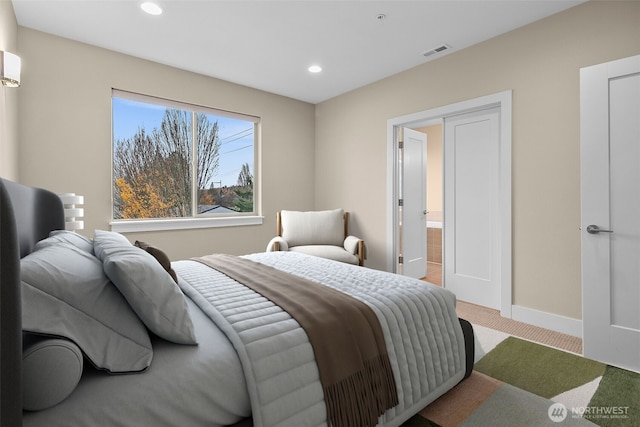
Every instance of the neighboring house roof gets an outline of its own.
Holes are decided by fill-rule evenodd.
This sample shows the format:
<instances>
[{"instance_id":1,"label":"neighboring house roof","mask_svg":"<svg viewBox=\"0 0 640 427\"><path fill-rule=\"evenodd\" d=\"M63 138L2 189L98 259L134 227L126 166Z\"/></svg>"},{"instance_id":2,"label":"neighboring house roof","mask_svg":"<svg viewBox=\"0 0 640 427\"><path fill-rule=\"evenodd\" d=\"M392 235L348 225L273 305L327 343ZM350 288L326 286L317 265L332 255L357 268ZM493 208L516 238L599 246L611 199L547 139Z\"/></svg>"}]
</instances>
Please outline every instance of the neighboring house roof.
<instances>
[{"instance_id":1,"label":"neighboring house roof","mask_svg":"<svg viewBox=\"0 0 640 427\"><path fill-rule=\"evenodd\" d=\"M213 213L237 213L237 211L236 210L219 205L199 205L198 208L198 214Z\"/></svg>"}]
</instances>

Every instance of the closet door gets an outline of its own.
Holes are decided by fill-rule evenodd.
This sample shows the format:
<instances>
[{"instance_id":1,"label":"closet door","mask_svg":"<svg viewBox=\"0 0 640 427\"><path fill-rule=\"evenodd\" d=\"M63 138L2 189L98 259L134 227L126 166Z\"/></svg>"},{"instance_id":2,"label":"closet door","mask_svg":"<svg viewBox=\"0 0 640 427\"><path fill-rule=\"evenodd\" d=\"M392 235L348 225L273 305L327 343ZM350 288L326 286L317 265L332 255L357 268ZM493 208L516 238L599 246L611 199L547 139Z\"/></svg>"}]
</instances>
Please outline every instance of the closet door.
<instances>
[{"instance_id":1,"label":"closet door","mask_svg":"<svg viewBox=\"0 0 640 427\"><path fill-rule=\"evenodd\" d=\"M444 225L444 286L455 293L460 300L495 309L501 309L501 281L500 264L501 260L500 221L500 108L494 108L457 116L445 118L444 135Z\"/></svg>"}]
</instances>

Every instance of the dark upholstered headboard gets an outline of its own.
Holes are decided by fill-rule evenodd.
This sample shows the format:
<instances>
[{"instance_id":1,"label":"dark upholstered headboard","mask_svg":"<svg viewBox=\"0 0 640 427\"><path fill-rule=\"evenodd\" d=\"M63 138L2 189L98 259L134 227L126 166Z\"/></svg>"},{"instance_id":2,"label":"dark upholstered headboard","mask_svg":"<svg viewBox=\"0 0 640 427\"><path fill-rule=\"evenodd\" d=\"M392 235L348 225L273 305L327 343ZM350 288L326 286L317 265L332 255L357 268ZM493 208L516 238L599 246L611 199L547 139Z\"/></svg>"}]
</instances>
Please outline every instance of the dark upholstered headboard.
<instances>
[{"instance_id":1,"label":"dark upholstered headboard","mask_svg":"<svg viewBox=\"0 0 640 427\"><path fill-rule=\"evenodd\" d=\"M0 178L0 361L0 426L20 426L22 418L22 374L21 370L22 354L20 259L31 252L36 243L49 235L50 231L64 229L64 210L60 198L50 191L26 186Z\"/></svg>"},{"instance_id":2,"label":"dark upholstered headboard","mask_svg":"<svg viewBox=\"0 0 640 427\"><path fill-rule=\"evenodd\" d=\"M56 194L50 191L38 188L25 186L2 178L2 183L7 189L15 217L17 235L21 258L31 252L35 243L47 237L52 230L65 229L63 203Z\"/></svg>"}]
</instances>

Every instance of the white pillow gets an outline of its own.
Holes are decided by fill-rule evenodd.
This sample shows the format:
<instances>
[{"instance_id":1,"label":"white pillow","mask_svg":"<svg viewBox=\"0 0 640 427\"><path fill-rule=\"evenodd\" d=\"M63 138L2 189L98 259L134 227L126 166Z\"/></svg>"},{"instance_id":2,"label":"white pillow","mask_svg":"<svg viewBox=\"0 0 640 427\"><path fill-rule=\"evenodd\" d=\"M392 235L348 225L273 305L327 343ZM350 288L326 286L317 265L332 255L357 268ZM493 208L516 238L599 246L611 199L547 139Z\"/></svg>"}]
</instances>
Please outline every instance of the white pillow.
<instances>
[{"instance_id":1,"label":"white pillow","mask_svg":"<svg viewBox=\"0 0 640 427\"><path fill-rule=\"evenodd\" d=\"M155 258L144 250L133 245L122 235L118 233L100 230L94 230L94 250L98 258L102 260L105 272L120 291L143 322L151 331L160 337L172 342L180 344L197 344L192 321L184 295L167 271L161 266Z\"/></svg>"},{"instance_id":2,"label":"white pillow","mask_svg":"<svg viewBox=\"0 0 640 427\"><path fill-rule=\"evenodd\" d=\"M58 243L68 243L93 255L93 242L88 238L72 231L64 230L54 230L49 235L49 237L36 243L34 250L47 245L55 245Z\"/></svg>"},{"instance_id":3,"label":"white pillow","mask_svg":"<svg viewBox=\"0 0 640 427\"><path fill-rule=\"evenodd\" d=\"M22 326L24 331L69 339L79 346L95 367L114 373L136 372L145 370L151 363L153 352L147 330L122 295L104 273L101 261L93 255L66 242L58 242L54 244L43 244L21 260L22 298Z\"/></svg>"}]
</instances>

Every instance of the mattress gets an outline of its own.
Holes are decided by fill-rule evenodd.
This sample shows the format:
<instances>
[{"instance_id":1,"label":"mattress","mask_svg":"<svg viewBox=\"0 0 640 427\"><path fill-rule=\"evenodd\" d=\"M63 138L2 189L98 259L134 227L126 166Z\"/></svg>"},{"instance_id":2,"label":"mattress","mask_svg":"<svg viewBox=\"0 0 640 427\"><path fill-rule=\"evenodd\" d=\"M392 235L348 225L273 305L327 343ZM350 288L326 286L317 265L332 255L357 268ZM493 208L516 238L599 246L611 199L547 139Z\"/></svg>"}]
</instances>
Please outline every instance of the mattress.
<instances>
[{"instance_id":1,"label":"mattress","mask_svg":"<svg viewBox=\"0 0 640 427\"><path fill-rule=\"evenodd\" d=\"M36 412L23 412L23 427L90 426L127 427L136 426L173 426L214 427L233 424L251 415L250 403L240 361L235 350L227 338L195 304L187 298L188 304L199 345L178 345L152 336L154 355L150 368L145 372L136 374L110 375L85 364L85 370L78 386L66 400L47 410Z\"/></svg>"},{"instance_id":2,"label":"mattress","mask_svg":"<svg viewBox=\"0 0 640 427\"><path fill-rule=\"evenodd\" d=\"M381 324L398 391L400 403L386 412L379 420L380 426L398 426L463 379L466 368L464 337L455 310L455 296L447 290L407 277L292 252L270 252L245 256L250 259L337 289L365 302L373 309ZM181 261L174 266L177 272L187 279L180 286L225 332L236 348L243 364L256 426L318 426L327 425L316 367L309 363L308 340L293 324L298 323L258 294L204 265L194 261Z\"/></svg>"},{"instance_id":3,"label":"mattress","mask_svg":"<svg viewBox=\"0 0 640 427\"><path fill-rule=\"evenodd\" d=\"M295 407L289 398L284 399L278 393L291 393L290 379L269 376L270 363L264 351L247 351L242 338L262 331L246 321L238 334L232 321L218 314L216 290L221 282L227 283L232 279L195 261L187 260L173 263L186 298L199 345L178 345L153 336L153 359L149 370L139 374L110 375L85 364L85 371L77 388L67 399L52 408L38 412L24 412L24 427L48 426L205 426L212 427L242 423L250 426L252 411L262 411L257 421L263 425L308 425L306 413ZM346 292L371 306L380 321L393 370L400 403L386 412L379 422L381 426L398 426L463 379L465 372L465 343L455 310L455 296L447 290L407 277L290 252L275 252L249 255L251 259ZM288 356L276 358L312 374L290 375L293 379L308 378L309 383L298 386L315 390L311 393L292 393L300 398L308 397L316 407L314 425L325 425L321 390L313 366L313 355L306 351L293 351L304 358L301 362ZM257 318L257 325L264 323L266 335L272 334L268 320ZM234 304L246 305L245 312L252 310L249 300L243 297ZM269 413L280 419L271 424ZM280 410L291 414L281 420ZM258 395L267 397L266 401L255 401ZM273 391L271 385L277 382L282 386ZM207 299L203 296L202 289L213 296ZM263 412L264 404L274 406ZM293 335L303 336L305 332L299 331ZM263 372L257 377L251 372Z\"/></svg>"}]
</instances>

